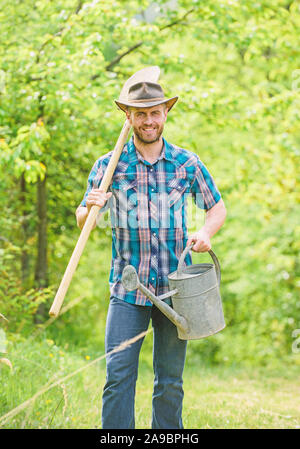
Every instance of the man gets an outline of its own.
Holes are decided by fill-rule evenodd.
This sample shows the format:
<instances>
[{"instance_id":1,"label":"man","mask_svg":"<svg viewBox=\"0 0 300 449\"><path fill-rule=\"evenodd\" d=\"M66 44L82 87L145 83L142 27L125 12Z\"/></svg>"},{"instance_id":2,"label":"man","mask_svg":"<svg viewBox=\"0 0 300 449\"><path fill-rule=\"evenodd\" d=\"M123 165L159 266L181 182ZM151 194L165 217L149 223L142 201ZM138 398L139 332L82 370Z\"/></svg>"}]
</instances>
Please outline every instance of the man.
<instances>
[{"instance_id":1,"label":"man","mask_svg":"<svg viewBox=\"0 0 300 449\"><path fill-rule=\"evenodd\" d=\"M129 89L128 102L115 102L124 111L133 128L133 136L124 147L108 193L101 192L98 188L108 163L111 153L100 157L95 163L91 171L85 196L76 213L78 225L82 228L92 205L99 205L103 211L110 207L112 230L112 262L109 282L111 295L107 318L105 341L107 353L122 342L135 336L147 329L151 318L154 332L153 352L154 384L152 403L152 428L182 428L182 406L183 394L182 381L187 341L178 339L176 327L138 290L127 292L121 283L122 271L126 265L131 264L136 268L141 283L154 293L160 296L168 291L168 274L176 270L179 258L186 245L194 242L193 251L205 252L211 249L210 239L224 223L226 210L220 194L209 172L196 154L168 143L162 136L168 113L179 97L166 98L160 85L155 83L144 82L136 84ZM102 428L135 428L134 404L139 354L143 339L128 347L107 357L107 377L103 393L102 412ZM205 224L198 231L188 237L186 219L186 197L188 193L192 195L198 207L206 210ZM187 265L191 264L190 254L186 259Z\"/></svg>"}]
</instances>

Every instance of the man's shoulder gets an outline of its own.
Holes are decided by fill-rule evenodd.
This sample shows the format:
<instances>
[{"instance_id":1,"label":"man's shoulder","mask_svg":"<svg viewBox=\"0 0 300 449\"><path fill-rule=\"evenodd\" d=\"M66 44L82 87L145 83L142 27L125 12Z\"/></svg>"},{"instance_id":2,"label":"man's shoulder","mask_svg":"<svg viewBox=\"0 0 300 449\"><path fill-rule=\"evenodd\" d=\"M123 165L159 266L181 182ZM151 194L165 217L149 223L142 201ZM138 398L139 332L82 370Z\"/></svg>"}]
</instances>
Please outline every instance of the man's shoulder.
<instances>
[{"instance_id":1,"label":"man's shoulder","mask_svg":"<svg viewBox=\"0 0 300 449\"><path fill-rule=\"evenodd\" d=\"M114 151L111 151L107 153L103 155L102 155L97 159L95 163L99 166L102 165L106 166L109 162L112 155ZM127 159L128 155L128 142L124 144L123 149L120 155L119 160Z\"/></svg>"},{"instance_id":2,"label":"man's shoulder","mask_svg":"<svg viewBox=\"0 0 300 449\"><path fill-rule=\"evenodd\" d=\"M192 151L169 142L167 142L169 151L171 154L173 159L180 163L180 164L197 165L198 161L200 160L198 155Z\"/></svg>"},{"instance_id":3,"label":"man's shoulder","mask_svg":"<svg viewBox=\"0 0 300 449\"><path fill-rule=\"evenodd\" d=\"M113 152L114 151L111 151L103 155L99 156L95 163L98 167L103 164L103 165L107 165L108 164Z\"/></svg>"},{"instance_id":4,"label":"man's shoulder","mask_svg":"<svg viewBox=\"0 0 300 449\"><path fill-rule=\"evenodd\" d=\"M130 165L129 162L128 153L128 149L127 142L124 146L122 151L118 159L114 172L113 176L114 176L120 173L124 173L127 172ZM111 151L99 157L95 162L92 171L96 173L101 173L103 174L107 168L107 167L114 152L115 151Z\"/></svg>"}]
</instances>

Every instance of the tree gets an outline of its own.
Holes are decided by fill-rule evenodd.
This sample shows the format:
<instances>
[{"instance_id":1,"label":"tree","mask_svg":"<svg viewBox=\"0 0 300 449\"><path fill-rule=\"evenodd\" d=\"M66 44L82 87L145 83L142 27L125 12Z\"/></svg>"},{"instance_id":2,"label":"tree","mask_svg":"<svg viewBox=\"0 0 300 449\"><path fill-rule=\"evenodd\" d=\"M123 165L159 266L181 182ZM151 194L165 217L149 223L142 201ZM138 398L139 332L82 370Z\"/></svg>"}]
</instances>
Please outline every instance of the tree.
<instances>
[{"instance_id":1,"label":"tree","mask_svg":"<svg viewBox=\"0 0 300 449\"><path fill-rule=\"evenodd\" d=\"M299 186L296 175L299 147L298 123L299 119L299 2L284 0L237 1L233 0L157 2L141 1L63 1L48 2L44 0L21 2L16 0L6 6L6 14L1 14L0 131L1 156L0 195L6 214L0 218L3 265L8 275L9 262L24 288L57 286L74 245L75 226L74 211L82 197L89 171L94 161L114 146L123 117L111 100L118 97L123 82L135 71L146 65L159 65L162 70L162 84L167 94L177 92L181 98L169 117L166 136L200 155L213 173L230 211L224 229L214 242L221 254L226 254L221 264L229 337L222 336L206 346L216 361L231 351L234 359L261 359L289 352L289 337L299 313L296 290L299 286L299 228L297 224L299 205ZM149 19L142 11L156 7L156 13ZM233 347L230 338L233 334L240 344ZM249 340L254 342L249 353Z\"/></svg>"}]
</instances>

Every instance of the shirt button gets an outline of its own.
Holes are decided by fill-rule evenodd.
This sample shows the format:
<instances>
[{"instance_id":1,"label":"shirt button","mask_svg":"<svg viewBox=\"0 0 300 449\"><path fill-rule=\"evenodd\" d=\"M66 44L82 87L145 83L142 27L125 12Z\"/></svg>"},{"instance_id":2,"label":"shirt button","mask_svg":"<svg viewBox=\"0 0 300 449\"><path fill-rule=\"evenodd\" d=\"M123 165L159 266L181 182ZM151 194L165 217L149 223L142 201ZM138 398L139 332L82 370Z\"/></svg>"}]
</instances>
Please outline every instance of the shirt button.
<instances>
[{"instance_id":1,"label":"shirt button","mask_svg":"<svg viewBox=\"0 0 300 449\"><path fill-rule=\"evenodd\" d=\"M157 233L153 232L153 236L156 236L156 234Z\"/></svg>"},{"instance_id":2,"label":"shirt button","mask_svg":"<svg viewBox=\"0 0 300 449\"><path fill-rule=\"evenodd\" d=\"M153 281L156 279L153 277L152 280Z\"/></svg>"}]
</instances>

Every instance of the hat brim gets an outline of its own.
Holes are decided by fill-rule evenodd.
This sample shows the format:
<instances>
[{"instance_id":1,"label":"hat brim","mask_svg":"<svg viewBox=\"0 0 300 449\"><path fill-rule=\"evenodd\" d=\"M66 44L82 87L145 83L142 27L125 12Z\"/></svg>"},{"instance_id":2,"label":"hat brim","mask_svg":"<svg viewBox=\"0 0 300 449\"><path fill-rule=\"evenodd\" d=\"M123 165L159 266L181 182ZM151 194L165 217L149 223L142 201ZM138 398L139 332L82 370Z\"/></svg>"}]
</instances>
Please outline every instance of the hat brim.
<instances>
[{"instance_id":1,"label":"hat brim","mask_svg":"<svg viewBox=\"0 0 300 449\"><path fill-rule=\"evenodd\" d=\"M143 108L147 108L155 106L162 104L166 104L169 112L173 106L174 106L178 99L178 95L169 99L161 100L157 101L148 101L135 103L134 101L132 102L122 102L118 100L114 100L118 107L125 112L127 112L126 111L128 107Z\"/></svg>"}]
</instances>

